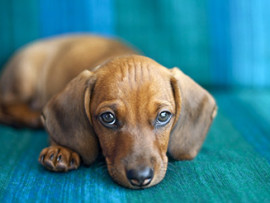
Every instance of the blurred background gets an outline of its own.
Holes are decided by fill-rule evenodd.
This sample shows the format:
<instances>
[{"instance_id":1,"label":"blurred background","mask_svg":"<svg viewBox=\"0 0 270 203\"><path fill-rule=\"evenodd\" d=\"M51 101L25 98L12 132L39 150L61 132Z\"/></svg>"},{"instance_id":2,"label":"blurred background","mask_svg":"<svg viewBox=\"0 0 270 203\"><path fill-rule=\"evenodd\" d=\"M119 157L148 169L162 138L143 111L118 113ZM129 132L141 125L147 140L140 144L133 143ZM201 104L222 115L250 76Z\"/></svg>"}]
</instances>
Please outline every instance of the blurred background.
<instances>
[{"instance_id":1,"label":"blurred background","mask_svg":"<svg viewBox=\"0 0 270 203\"><path fill-rule=\"evenodd\" d=\"M201 84L206 86L223 87L236 87L261 88L270 86L270 28L270 1L264 0L228 0L224 1L208 0L107 0L31 0L24 1L0 0L0 63L1 67L16 49L33 40L65 33L80 32L88 32L111 37L118 37L132 44L148 56L156 60L165 66L170 67L177 66Z\"/></svg>"}]
</instances>

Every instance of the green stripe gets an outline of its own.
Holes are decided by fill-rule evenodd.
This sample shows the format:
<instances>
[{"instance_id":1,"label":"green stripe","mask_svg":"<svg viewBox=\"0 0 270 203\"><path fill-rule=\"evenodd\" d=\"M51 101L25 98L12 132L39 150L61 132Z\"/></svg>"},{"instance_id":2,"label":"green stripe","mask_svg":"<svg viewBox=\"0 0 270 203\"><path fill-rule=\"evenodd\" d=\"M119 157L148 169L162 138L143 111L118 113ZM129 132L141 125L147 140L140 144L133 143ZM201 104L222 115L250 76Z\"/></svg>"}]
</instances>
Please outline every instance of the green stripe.
<instances>
[{"instance_id":1,"label":"green stripe","mask_svg":"<svg viewBox=\"0 0 270 203\"><path fill-rule=\"evenodd\" d=\"M12 5L12 12L13 20L12 24L13 28L13 34L12 32L14 43L14 48L17 49L17 48L22 46L26 43L30 42L39 37L39 1L35 0L28 0L27 3L23 1L14 1Z\"/></svg>"},{"instance_id":2,"label":"green stripe","mask_svg":"<svg viewBox=\"0 0 270 203\"><path fill-rule=\"evenodd\" d=\"M181 0L174 0L170 1L164 0L157 1L133 0L129 1L115 0L115 25L116 34L138 47L144 54L156 60L166 67L170 68L177 66L197 81L201 83L208 84L211 76L210 71L210 37L207 19L207 2L206 0L190 3L189 1Z\"/></svg>"},{"instance_id":3,"label":"green stripe","mask_svg":"<svg viewBox=\"0 0 270 203\"><path fill-rule=\"evenodd\" d=\"M39 37L39 5L38 1L34 0L22 1L14 1L4 0L0 2L0 28L1 32L0 36L0 40L2 48L0 50L0 65L2 66L3 64L11 54L13 52L18 48L27 43Z\"/></svg>"},{"instance_id":4,"label":"green stripe","mask_svg":"<svg viewBox=\"0 0 270 203\"><path fill-rule=\"evenodd\" d=\"M7 59L11 54L13 50L12 31L13 27L12 26L12 14L11 16L12 11L12 7L9 0L1 0L0 3L0 28L1 32L0 36L0 40L2 48L0 50L0 71Z\"/></svg>"}]
</instances>

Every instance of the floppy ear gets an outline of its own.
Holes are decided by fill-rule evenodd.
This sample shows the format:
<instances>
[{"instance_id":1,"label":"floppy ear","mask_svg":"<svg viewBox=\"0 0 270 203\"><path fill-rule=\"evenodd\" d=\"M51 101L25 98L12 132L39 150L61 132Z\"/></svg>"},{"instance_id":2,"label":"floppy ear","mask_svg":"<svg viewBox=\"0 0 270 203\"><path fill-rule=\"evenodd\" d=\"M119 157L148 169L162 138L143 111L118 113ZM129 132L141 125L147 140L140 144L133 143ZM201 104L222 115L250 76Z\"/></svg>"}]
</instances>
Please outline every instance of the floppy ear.
<instances>
[{"instance_id":1,"label":"floppy ear","mask_svg":"<svg viewBox=\"0 0 270 203\"><path fill-rule=\"evenodd\" d=\"M189 160L194 158L197 154L200 149L203 142L205 138L209 128L216 114L217 109L215 100L213 98L209 93L181 71L177 68L173 68L171 71L172 73L172 77L171 82L174 93L176 108L176 118L172 132L171 132L168 149L168 154L177 160Z\"/></svg>"},{"instance_id":2,"label":"floppy ear","mask_svg":"<svg viewBox=\"0 0 270 203\"><path fill-rule=\"evenodd\" d=\"M68 84L64 90L50 100L44 108L41 118L46 129L50 136L52 142L69 148L80 154L81 157L84 163L88 165L92 163L96 158L99 151L99 147L98 140L95 134L91 124L91 118L89 109L90 103L91 93L95 80L94 74L87 70L86 70L81 73Z\"/></svg>"}]
</instances>

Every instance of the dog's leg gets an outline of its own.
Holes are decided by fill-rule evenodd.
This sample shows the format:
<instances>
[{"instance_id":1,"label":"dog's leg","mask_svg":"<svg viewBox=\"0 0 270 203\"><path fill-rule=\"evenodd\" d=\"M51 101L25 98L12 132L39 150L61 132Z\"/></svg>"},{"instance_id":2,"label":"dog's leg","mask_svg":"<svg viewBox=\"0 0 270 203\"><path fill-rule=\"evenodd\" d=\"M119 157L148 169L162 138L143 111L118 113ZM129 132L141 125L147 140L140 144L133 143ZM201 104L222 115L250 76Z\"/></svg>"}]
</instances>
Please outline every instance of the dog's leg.
<instances>
[{"instance_id":1,"label":"dog's leg","mask_svg":"<svg viewBox=\"0 0 270 203\"><path fill-rule=\"evenodd\" d=\"M64 147L57 145L53 145L51 146L43 149L40 154L39 158L39 162L46 168L49 170L57 172L65 172L71 170L77 169L80 165L80 159L79 155L75 152L65 147Z\"/></svg>"},{"instance_id":2,"label":"dog's leg","mask_svg":"<svg viewBox=\"0 0 270 203\"><path fill-rule=\"evenodd\" d=\"M0 123L6 124L15 127L23 127L38 128L42 128L43 126L41 122L40 115L40 111L31 109L28 105L23 103L18 103L20 104L9 104L5 105L5 104L0 105Z\"/></svg>"}]
</instances>

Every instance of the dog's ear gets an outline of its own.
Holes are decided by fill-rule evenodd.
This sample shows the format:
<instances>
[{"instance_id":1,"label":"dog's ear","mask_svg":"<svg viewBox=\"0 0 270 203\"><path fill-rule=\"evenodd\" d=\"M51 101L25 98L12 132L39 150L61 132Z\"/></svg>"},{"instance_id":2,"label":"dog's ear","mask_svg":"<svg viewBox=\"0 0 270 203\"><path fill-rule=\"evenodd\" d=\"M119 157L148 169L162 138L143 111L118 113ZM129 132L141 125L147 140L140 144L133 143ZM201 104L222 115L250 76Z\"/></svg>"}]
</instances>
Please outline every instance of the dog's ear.
<instances>
[{"instance_id":1,"label":"dog's ear","mask_svg":"<svg viewBox=\"0 0 270 203\"><path fill-rule=\"evenodd\" d=\"M49 134L52 142L69 148L80 154L85 164L89 165L95 160L98 155L99 149L99 145L97 137L94 132L91 122L90 109L90 105L91 91L94 85L95 81L95 77L93 73L86 70L81 73L68 84L64 90L50 100L44 108L41 118L45 128Z\"/></svg>"},{"instance_id":2,"label":"dog's ear","mask_svg":"<svg viewBox=\"0 0 270 203\"><path fill-rule=\"evenodd\" d=\"M216 114L217 109L215 100L213 98L209 93L181 71L177 68L173 68L171 71L172 75L171 82L174 94L176 107L176 116L174 126L170 136L168 151L169 155L173 158L177 160L189 160L194 158L197 154L200 149L203 142L205 138L209 128Z\"/></svg>"}]
</instances>

